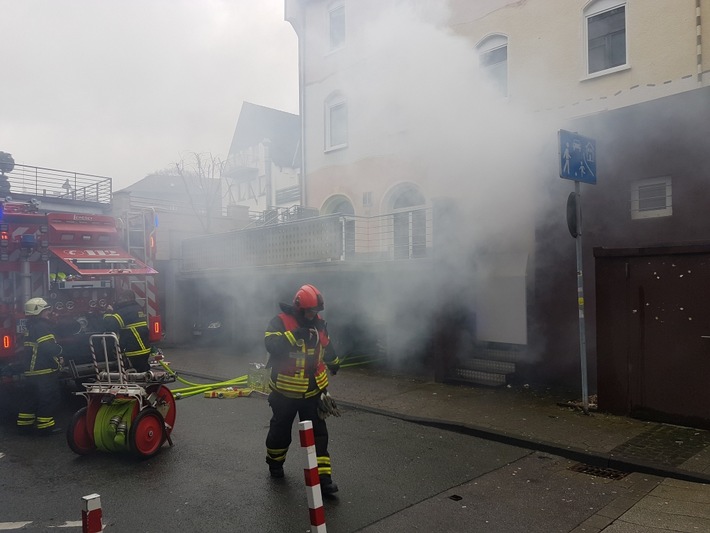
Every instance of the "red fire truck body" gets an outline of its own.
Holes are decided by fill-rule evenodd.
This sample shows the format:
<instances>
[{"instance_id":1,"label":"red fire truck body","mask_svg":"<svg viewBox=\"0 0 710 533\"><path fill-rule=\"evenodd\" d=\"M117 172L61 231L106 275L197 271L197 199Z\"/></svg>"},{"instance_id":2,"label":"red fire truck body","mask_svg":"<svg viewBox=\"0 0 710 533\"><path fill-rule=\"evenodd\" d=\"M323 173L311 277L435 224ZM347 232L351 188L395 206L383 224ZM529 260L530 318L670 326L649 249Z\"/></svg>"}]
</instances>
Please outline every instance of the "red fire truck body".
<instances>
[{"instance_id":1,"label":"red fire truck body","mask_svg":"<svg viewBox=\"0 0 710 533\"><path fill-rule=\"evenodd\" d=\"M142 261L122 247L123 236L114 217L98 214L41 212L36 202L0 201L0 368L12 366L23 344L24 324L24 302L33 297L44 297L52 306L52 319L57 327L57 340L63 347L63 357L77 380L76 367L90 364L89 334L101 331L101 321L108 305L112 303L117 290L130 288L136 293L138 302L143 304L149 324L151 342L158 342L162 336L160 317L156 301L154 275L158 273L150 266L155 256L154 230L144 233Z\"/></svg>"}]
</instances>

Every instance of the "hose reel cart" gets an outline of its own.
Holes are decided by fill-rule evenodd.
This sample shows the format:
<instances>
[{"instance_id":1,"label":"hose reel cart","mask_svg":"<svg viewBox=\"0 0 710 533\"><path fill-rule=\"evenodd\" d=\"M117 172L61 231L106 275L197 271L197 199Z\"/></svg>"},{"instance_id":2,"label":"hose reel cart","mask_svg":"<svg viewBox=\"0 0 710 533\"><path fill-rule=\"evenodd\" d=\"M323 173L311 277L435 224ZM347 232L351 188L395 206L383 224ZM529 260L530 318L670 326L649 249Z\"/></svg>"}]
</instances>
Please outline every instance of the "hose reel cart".
<instances>
[{"instance_id":1,"label":"hose reel cart","mask_svg":"<svg viewBox=\"0 0 710 533\"><path fill-rule=\"evenodd\" d=\"M85 397L87 404L75 413L67 431L67 441L70 448L79 455L86 455L98 450L109 452L130 452L140 458L148 458L157 454L166 441L172 446L171 434L176 418L176 408L174 396L166 383L175 381L175 377L164 370L152 369L146 372L136 372L125 368L117 337L115 333L93 334L90 339L92 358L96 373L96 382L83 384L86 390L74 393ZM102 352L105 370L100 369L96 354L97 346ZM115 356L115 371L110 367L110 356Z\"/></svg>"}]
</instances>

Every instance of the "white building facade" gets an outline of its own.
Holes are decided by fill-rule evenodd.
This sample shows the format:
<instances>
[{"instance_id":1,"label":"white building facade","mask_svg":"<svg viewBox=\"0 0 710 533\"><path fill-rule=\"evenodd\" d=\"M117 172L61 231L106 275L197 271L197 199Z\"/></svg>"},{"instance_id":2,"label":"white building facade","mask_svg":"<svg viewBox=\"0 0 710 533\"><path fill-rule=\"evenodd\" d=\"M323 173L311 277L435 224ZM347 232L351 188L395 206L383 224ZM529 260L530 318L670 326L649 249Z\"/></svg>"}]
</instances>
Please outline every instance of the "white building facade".
<instances>
[{"instance_id":1,"label":"white building facade","mask_svg":"<svg viewBox=\"0 0 710 533\"><path fill-rule=\"evenodd\" d=\"M302 118L303 203L325 214L339 213L370 218L408 212L405 224L411 239L428 220L418 221L412 210L431 208L441 198L454 199L460 210L458 239L465 251L451 260L462 268L447 273L467 277L477 317L478 338L482 341L530 346L533 328L574 341L577 331L558 333L551 324L557 304L550 296L559 267L548 249L541 255L540 243L553 234L545 230L552 224L557 248L574 260L574 242L565 231L564 202L573 185L559 181L558 129L573 129L588 117L612 117L620 110L708 89L706 22L710 20L710 3L706 0L503 0L432 2L359 0L285 0L285 17L299 36L300 114ZM616 154L599 167L608 180L589 195L613 194L632 220L669 215L674 182L644 167L642 153ZM584 255L592 272L591 245L627 244L622 238L605 240L601 229ZM608 155L618 143L607 128L599 142ZM653 241L654 229L638 231L628 245ZM546 357L551 345L547 339L532 349L537 359ZM563 323L577 326L575 303L565 310ZM570 369L579 363L568 353L559 356ZM658 131L638 131L638 136L651 136L664 128L658 123ZM593 304L594 279L587 288ZM569 272L574 293L574 263Z\"/></svg>"}]
</instances>

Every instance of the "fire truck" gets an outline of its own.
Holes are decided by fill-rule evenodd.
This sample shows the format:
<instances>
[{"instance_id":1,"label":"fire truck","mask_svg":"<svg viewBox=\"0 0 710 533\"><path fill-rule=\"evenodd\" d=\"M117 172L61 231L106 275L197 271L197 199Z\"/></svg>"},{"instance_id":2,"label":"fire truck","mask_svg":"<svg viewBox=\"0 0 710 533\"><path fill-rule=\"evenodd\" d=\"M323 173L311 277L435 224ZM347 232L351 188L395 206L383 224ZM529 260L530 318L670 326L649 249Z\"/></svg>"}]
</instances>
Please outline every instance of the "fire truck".
<instances>
[{"instance_id":1,"label":"fire truck","mask_svg":"<svg viewBox=\"0 0 710 533\"><path fill-rule=\"evenodd\" d=\"M47 212L42 210L39 200L19 201L0 199L0 371L4 385L19 380L20 366L18 355L23 346L23 337L25 329L24 302L33 297L44 297L52 306L52 317L58 342L62 345L64 362L63 378L78 389L82 382L91 381L95 375L89 341L90 334L102 331L102 318L117 291L130 288L136 293L138 302L144 306L150 331L150 343L158 342L162 336L162 328L155 290L154 276L158 273L152 266L155 256L155 227L154 214L147 211L123 219L101 214L77 212Z\"/></svg>"}]
</instances>

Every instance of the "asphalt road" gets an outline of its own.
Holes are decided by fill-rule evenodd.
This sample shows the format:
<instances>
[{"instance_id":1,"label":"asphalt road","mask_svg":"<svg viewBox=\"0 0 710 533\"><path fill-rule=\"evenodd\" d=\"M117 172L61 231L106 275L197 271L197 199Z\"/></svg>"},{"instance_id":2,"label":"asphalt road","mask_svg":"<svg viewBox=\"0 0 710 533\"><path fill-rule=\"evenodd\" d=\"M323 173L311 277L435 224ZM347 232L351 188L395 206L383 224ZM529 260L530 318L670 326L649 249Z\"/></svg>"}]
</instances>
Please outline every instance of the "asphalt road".
<instances>
[{"instance_id":1,"label":"asphalt road","mask_svg":"<svg viewBox=\"0 0 710 533\"><path fill-rule=\"evenodd\" d=\"M97 453L81 457L70 451L62 434L41 439L18 436L10 423L0 428L0 530L51 531L63 525L61 532L81 531L82 496L100 493L106 531L159 533L221 531L306 532L310 530L307 499L302 475L306 460L294 426L294 440L286 464L286 479L271 480L264 459L264 441L271 412L263 396L229 399L209 399L198 396L179 400L172 448L166 444L158 455L142 462L124 454ZM566 532L624 493L623 485L569 470L570 463L564 459L353 409L343 409L343 417L329 419L334 477L341 489L336 498L325 500L326 526L331 532L488 531ZM70 409L60 417L66 424Z\"/></svg>"}]
</instances>

